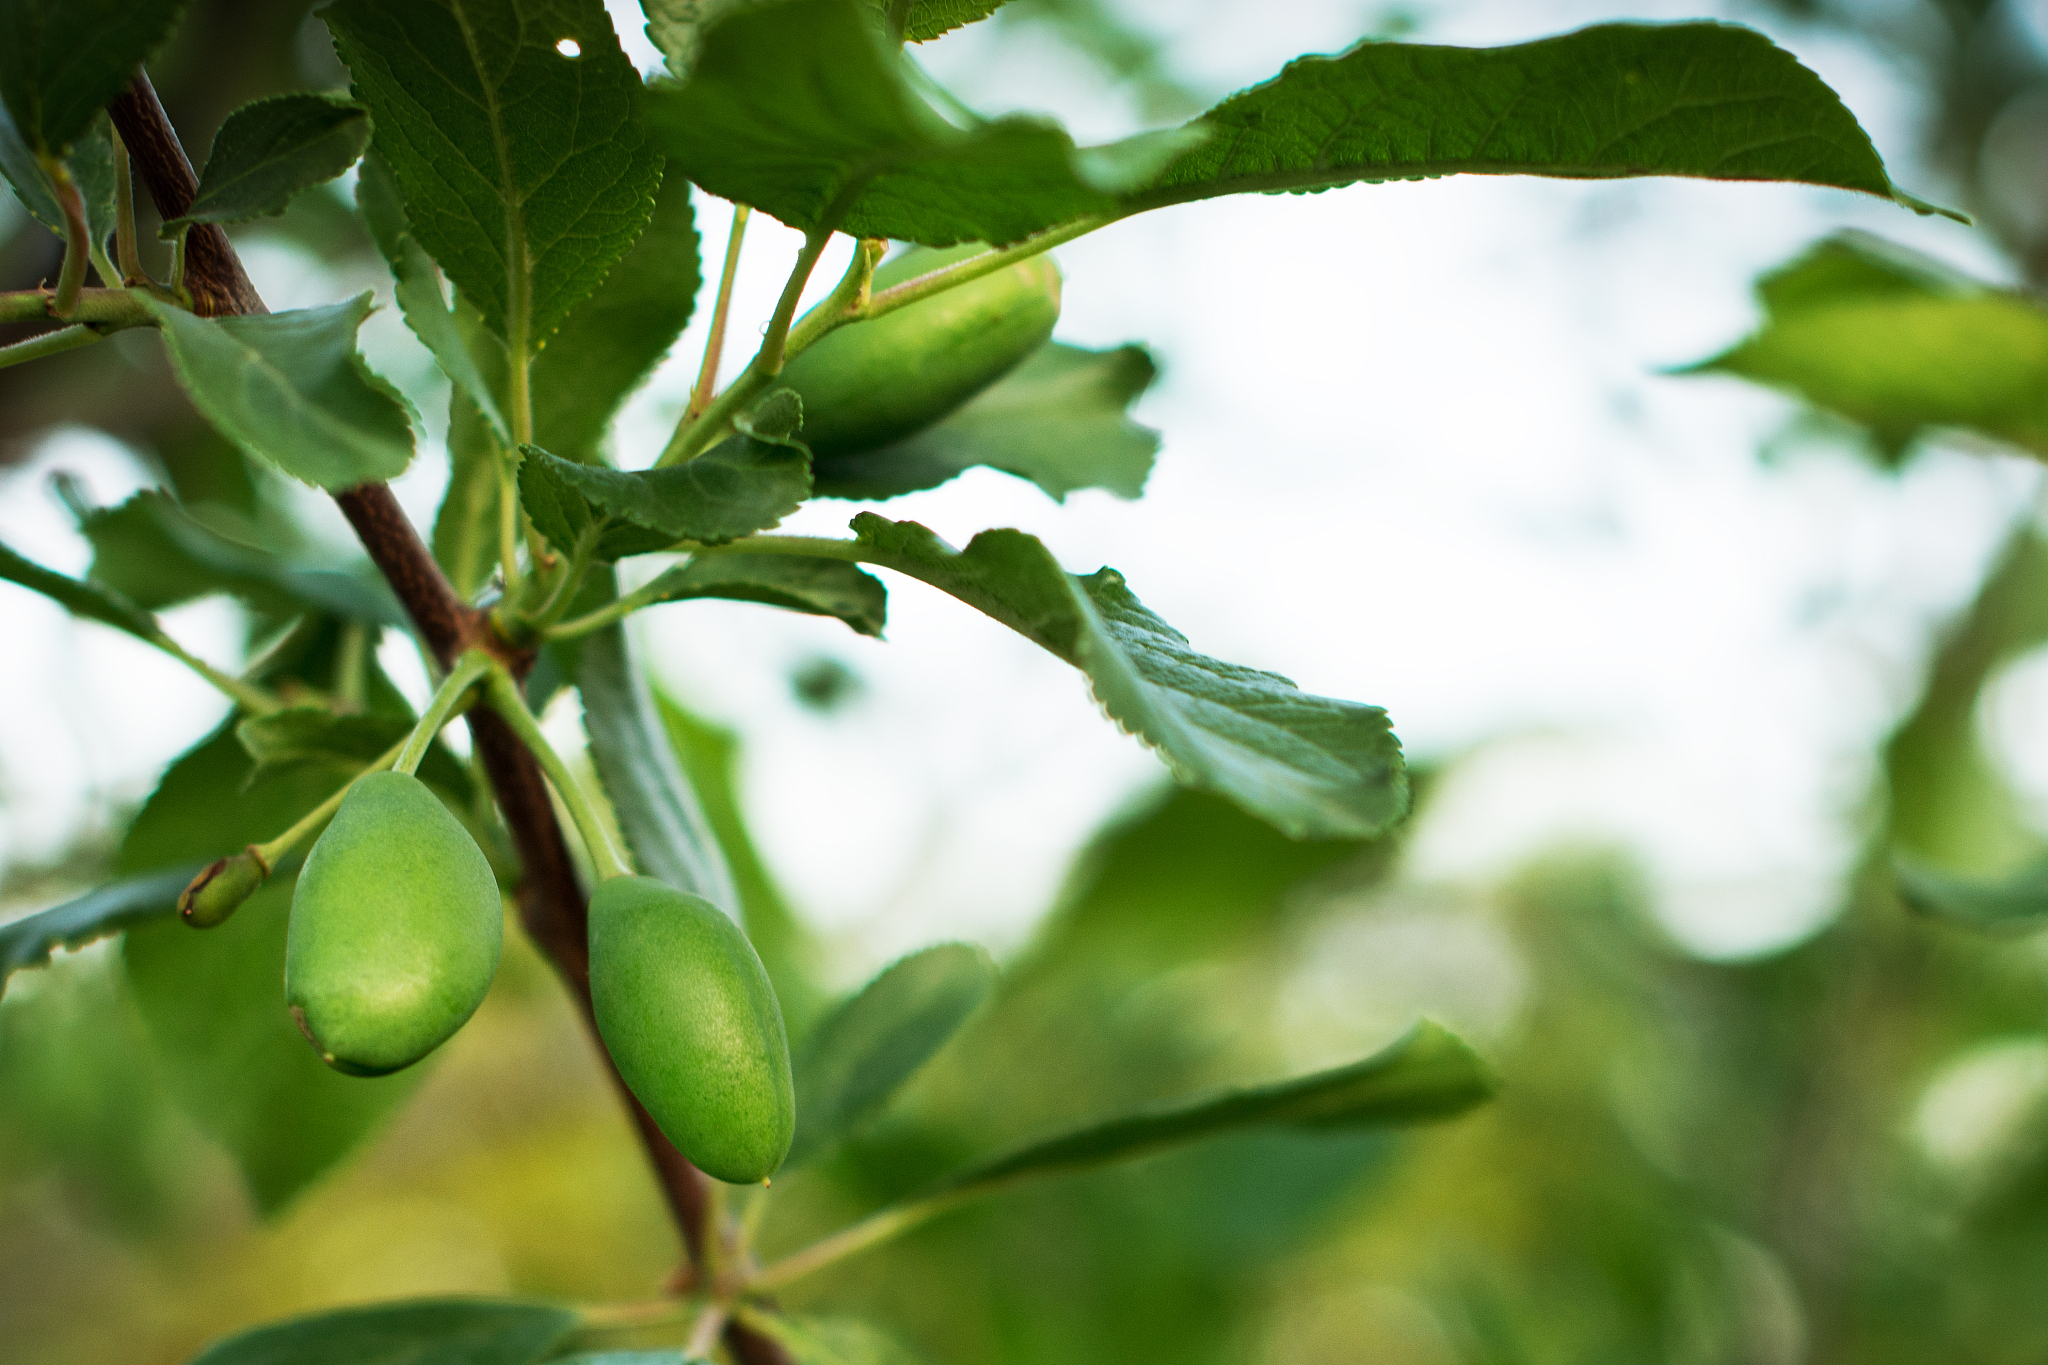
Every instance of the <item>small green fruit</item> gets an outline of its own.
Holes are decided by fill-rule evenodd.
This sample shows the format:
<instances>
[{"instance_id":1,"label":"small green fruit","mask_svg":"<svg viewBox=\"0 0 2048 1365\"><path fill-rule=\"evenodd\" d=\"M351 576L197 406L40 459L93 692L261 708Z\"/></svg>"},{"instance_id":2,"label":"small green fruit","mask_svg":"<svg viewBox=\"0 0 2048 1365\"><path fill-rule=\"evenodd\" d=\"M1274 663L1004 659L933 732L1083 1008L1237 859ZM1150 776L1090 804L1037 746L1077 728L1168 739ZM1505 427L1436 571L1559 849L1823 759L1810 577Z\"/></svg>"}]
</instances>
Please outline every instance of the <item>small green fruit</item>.
<instances>
[{"instance_id":1,"label":"small green fruit","mask_svg":"<svg viewBox=\"0 0 2048 1365\"><path fill-rule=\"evenodd\" d=\"M289 923L285 970L286 999L292 1014L327 1063L351 1075L382 1075L415 1063L458 1030L482 1002L497 968L502 938L502 907L491 867L469 834L422 782L410 775L380 771L357 779L307 859L295 890Z\"/></svg>"},{"instance_id":2,"label":"small green fruit","mask_svg":"<svg viewBox=\"0 0 2048 1365\"><path fill-rule=\"evenodd\" d=\"M733 1184L757 1183L775 1173L789 1150L794 1131L795 1104L786 1032L778 1002L762 962L738 926L710 902L646 877L616 877L601 884L591 898L589 918L591 991L598 1029L623 1079L675 1146L705 1173Z\"/></svg>"},{"instance_id":3,"label":"small green fruit","mask_svg":"<svg viewBox=\"0 0 2048 1365\"><path fill-rule=\"evenodd\" d=\"M251 844L241 853L217 860L201 871L180 895L177 906L181 919L194 928L213 928L226 921L269 877L270 869L256 846Z\"/></svg>"},{"instance_id":4,"label":"small green fruit","mask_svg":"<svg viewBox=\"0 0 2048 1365\"><path fill-rule=\"evenodd\" d=\"M801 397L804 422L799 436L820 460L876 449L905 438L941 420L1014 368L1048 340L1060 311L1060 276L1050 260L1040 255L883 316L838 329L790 361L779 379ZM978 243L942 250L914 248L877 269L872 285L876 292L987 249Z\"/></svg>"}]
</instances>

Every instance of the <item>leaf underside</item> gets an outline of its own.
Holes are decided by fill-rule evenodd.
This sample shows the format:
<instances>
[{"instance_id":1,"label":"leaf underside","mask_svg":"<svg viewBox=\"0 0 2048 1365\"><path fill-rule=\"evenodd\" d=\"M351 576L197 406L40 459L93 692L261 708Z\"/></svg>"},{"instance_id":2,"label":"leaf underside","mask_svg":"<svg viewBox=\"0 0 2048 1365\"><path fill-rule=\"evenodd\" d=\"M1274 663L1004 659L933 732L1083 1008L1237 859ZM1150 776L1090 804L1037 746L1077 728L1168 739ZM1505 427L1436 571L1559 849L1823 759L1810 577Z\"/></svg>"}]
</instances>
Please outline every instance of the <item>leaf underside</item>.
<instances>
[{"instance_id":1,"label":"leaf underside","mask_svg":"<svg viewBox=\"0 0 2048 1365\"><path fill-rule=\"evenodd\" d=\"M641 591L649 605L695 599L719 599L749 602L839 619L859 634L879 638L886 624L886 589L877 579L854 566L838 560L792 555L706 553L662 574Z\"/></svg>"},{"instance_id":2,"label":"leaf underside","mask_svg":"<svg viewBox=\"0 0 2048 1365\"><path fill-rule=\"evenodd\" d=\"M46 964L56 949L75 949L93 941L174 913L179 895L205 864L198 863L120 879L52 908L0 925L0 993L4 993L6 980L13 972Z\"/></svg>"},{"instance_id":3,"label":"leaf underside","mask_svg":"<svg viewBox=\"0 0 2048 1365\"><path fill-rule=\"evenodd\" d=\"M519 478L521 501L544 536L561 552L572 550L581 536L596 527L599 558L606 560L669 548L681 540L715 546L773 527L802 504L812 490L808 450L794 440L771 440L739 432L689 462L669 467L630 472L566 461L534 446L523 447Z\"/></svg>"}]
</instances>

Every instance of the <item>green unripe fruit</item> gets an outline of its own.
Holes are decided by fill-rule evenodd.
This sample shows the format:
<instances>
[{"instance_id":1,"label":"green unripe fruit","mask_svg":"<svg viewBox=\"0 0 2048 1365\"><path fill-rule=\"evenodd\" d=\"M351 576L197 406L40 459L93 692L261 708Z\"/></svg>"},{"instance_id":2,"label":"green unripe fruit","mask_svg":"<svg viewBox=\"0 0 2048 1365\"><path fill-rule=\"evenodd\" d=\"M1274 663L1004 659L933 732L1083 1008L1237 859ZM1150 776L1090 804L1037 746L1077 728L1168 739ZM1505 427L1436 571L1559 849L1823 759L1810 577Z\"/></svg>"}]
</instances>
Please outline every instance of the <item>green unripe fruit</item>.
<instances>
[{"instance_id":1,"label":"green unripe fruit","mask_svg":"<svg viewBox=\"0 0 2048 1365\"><path fill-rule=\"evenodd\" d=\"M270 869L256 845L249 845L244 852L217 860L201 871L180 895L177 906L181 919L194 928L213 928L226 921L268 878Z\"/></svg>"},{"instance_id":2,"label":"green unripe fruit","mask_svg":"<svg viewBox=\"0 0 2048 1365\"><path fill-rule=\"evenodd\" d=\"M356 779L307 858L294 893L287 938L285 981L287 1005L326 1063L352 1075L380 1075L412 1065L457 1031L481 1004L495 974L502 942L502 909L495 876L473 838L422 782L406 773L378 772Z\"/></svg>"},{"instance_id":3,"label":"green unripe fruit","mask_svg":"<svg viewBox=\"0 0 2048 1365\"><path fill-rule=\"evenodd\" d=\"M820 459L859 453L899 441L941 420L1014 368L1049 339L1060 310L1060 276L1049 258L1040 255L876 318L839 328L791 360L779 379L802 398L804 419L800 437ZM942 250L915 248L877 269L872 283L876 292L987 249L978 243Z\"/></svg>"},{"instance_id":4,"label":"green unripe fruit","mask_svg":"<svg viewBox=\"0 0 2048 1365\"><path fill-rule=\"evenodd\" d=\"M589 911L590 978L594 1010L600 1034L624 1081L679 1150L708 1175L735 1184L757 1183L773 1174L788 1152L794 1132L795 1103L785 1024L766 970L740 928L710 902L646 877L618 877L603 882L592 896Z\"/></svg>"}]
</instances>

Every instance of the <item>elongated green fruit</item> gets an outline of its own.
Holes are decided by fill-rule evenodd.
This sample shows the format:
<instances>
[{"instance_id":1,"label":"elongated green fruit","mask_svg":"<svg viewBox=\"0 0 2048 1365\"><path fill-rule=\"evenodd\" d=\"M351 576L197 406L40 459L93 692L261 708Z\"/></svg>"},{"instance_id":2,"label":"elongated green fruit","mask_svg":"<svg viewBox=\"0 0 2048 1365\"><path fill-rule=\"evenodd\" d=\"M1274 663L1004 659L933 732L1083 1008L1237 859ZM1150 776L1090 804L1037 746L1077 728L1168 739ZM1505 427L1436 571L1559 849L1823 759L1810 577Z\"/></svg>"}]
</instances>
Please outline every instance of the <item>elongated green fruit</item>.
<instances>
[{"instance_id":1,"label":"elongated green fruit","mask_svg":"<svg viewBox=\"0 0 2048 1365\"><path fill-rule=\"evenodd\" d=\"M1049 339L1060 310L1060 276L1050 259L1041 255L877 318L840 328L791 360L780 379L803 400L802 439L820 459L859 453L901 440L944 418L1014 368ZM878 291L987 249L977 243L941 250L914 248L877 269L872 286Z\"/></svg>"},{"instance_id":2,"label":"elongated green fruit","mask_svg":"<svg viewBox=\"0 0 2048 1365\"><path fill-rule=\"evenodd\" d=\"M294 893L288 932L285 970L286 1004L325 1062L350 1075L381 1075L413 1064L457 1031L481 1004L495 974L502 942L502 910L496 881L483 854L467 831L417 777L387 770L358 778L309 854Z\"/></svg>"},{"instance_id":3,"label":"elongated green fruit","mask_svg":"<svg viewBox=\"0 0 2048 1365\"><path fill-rule=\"evenodd\" d=\"M628 1086L677 1148L704 1172L729 1183L754 1184L774 1174L789 1150L794 1130L794 1094L784 1020L765 969L742 931L711 902L642 876L607 879L594 891L589 908L590 979L595 1016L602 1039Z\"/></svg>"}]
</instances>

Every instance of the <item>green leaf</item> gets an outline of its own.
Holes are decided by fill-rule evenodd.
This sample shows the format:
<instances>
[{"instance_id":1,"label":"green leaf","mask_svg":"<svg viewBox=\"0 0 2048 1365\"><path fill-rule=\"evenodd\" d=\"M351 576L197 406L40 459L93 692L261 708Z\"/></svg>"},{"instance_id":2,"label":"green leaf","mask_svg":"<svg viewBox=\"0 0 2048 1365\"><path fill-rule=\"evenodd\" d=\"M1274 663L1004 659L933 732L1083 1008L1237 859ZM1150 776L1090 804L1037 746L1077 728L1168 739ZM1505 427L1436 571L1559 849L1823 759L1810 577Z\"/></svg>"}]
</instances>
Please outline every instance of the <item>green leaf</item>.
<instances>
[{"instance_id":1,"label":"green leaf","mask_svg":"<svg viewBox=\"0 0 2048 1365\"><path fill-rule=\"evenodd\" d=\"M797 1128L784 1168L793 1168L828 1152L882 1108L897 1090L945 1045L993 991L997 969L981 948L956 943L936 945L901 959L821 1020L801 1045L794 1061Z\"/></svg>"},{"instance_id":2,"label":"green leaf","mask_svg":"<svg viewBox=\"0 0 2048 1365\"><path fill-rule=\"evenodd\" d=\"M1868 429L1889 462L1895 462L1925 431L1945 429L1968 431L2048 459L2048 311L2022 293L2000 291L1957 274L1939 263L1858 232L1829 239L1758 282L1758 294L1767 318L1759 332L1732 349L1682 372L1731 374L1779 388Z\"/></svg>"},{"instance_id":3,"label":"green leaf","mask_svg":"<svg viewBox=\"0 0 2048 1365\"><path fill-rule=\"evenodd\" d=\"M815 495L876 500L937 486L969 468L982 464L1030 480L1058 501L1079 488L1100 487L1126 499L1139 497L1159 446L1158 434L1127 419L1127 409L1151 384L1158 373L1147 351L1134 345L1101 352L1050 342L1009 374L935 426L896 444L851 456L821 457L814 461Z\"/></svg>"},{"instance_id":4,"label":"green leaf","mask_svg":"<svg viewBox=\"0 0 2048 1365\"><path fill-rule=\"evenodd\" d=\"M301 92L257 100L232 111L216 135L192 204L183 216L163 223L159 234L170 241L192 223L232 223L281 214L299 192L340 176L362 156L371 132L369 116L361 107L333 97Z\"/></svg>"},{"instance_id":5,"label":"green leaf","mask_svg":"<svg viewBox=\"0 0 2048 1365\"><path fill-rule=\"evenodd\" d=\"M412 1071L374 1080L342 1076L323 1065L285 1011L281 982L292 879L280 873L219 927L200 933L173 921L129 931L123 945L124 965L168 1088L182 1109L232 1153L260 1210L273 1213L372 1131L418 1082ZM123 839L117 870L129 875L210 860L276 836L342 785L349 773L327 765L301 765L252 782L252 763L226 726L173 764Z\"/></svg>"},{"instance_id":6,"label":"green leaf","mask_svg":"<svg viewBox=\"0 0 2048 1365\"><path fill-rule=\"evenodd\" d=\"M578 306L535 358L532 369L535 444L585 463L593 462L611 420L628 395L641 384L668 353L690 319L700 283L699 246L687 180L679 174L665 181L645 232L592 296Z\"/></svg>"},{"instance_id":7,"label":"green leaf","mask_svg":"<svg viewBox=\"0 0 2048 1365\"><path fill-rule=\"evenodd\" d=\"M487 379L476 358L474 342L444 296L438 267L411 235L398 189L385 160L374 153L364 159L357 186L357 205L394 277L394 295L405 320L462 398L466 398L491 428L501 448L510 446L509 430L498 405L494 383Z\"/></svg>"},{"instance_id":8,"label":"green leaf","mask_svg":"<svg viewBox=\"0 0 2048 1365\"><path fill-rule=\"evenodd\" d=\"M847 1318L796 1317L747 1310L741 1315L745 1325L778 1343L794 1365L918 1365L917 1358L885 1331L865 1322Z\"/></svg>"},{"instance_id":9,"label":"green leaf","mask_svg":"<svg viewBox=\"0 0 2048 1365\"><path fill-rule=\"evenodd\" d=\"M0 176L4 176L17 198L33 217L61 235L64 229L63 213L33 152L23 140L13 121L4 101L0 101Z\"/></svg>"},{"instance_id":10,"label":"green leaf","mask_svg":"<svg viewBox=\"0 0 2048 1365\"><path fill-rule=\"evenodd\" d=\"M91 242L103 246L115 230L116 209L114 164L110 122L104 115L96 117L88 129L61 158L79 189ZM4 106L0 103L0 171L30 214L60 237L66 233L64 215L55 198L48 176L14 129Z\"/></svg>"},{"instance_id":11,"label":"green leaf","mask_svg":"<svg viewBox=\"0 0 2048 1365\"><path fill-rule=\"evenodd\" d=\"M1398 744L1383 709L1301 693L1284 677L1207 658L1135 599L1116 570L1105 568L1085 578L1066 574L1039 540L1015 530L985 531L958 552L924 527L862 513L852 521L863 559L918 577L997 619L1083 671L1111 718L1156 749L1181 783L1220 793L1295 838L1361 838L1382 832L1406 811L1408 786Z\"/></svg>"},{"instance_id":12,"label":"green leaf","mask_svg":"<svg viewBox=\"0 0 2048 1365\"><path fill-rule=\"evenodd\" d=\"M753 602L811 614L835 617L861 635L880 637L886 620L886 589L876 578L843 561L795 555L705 553L661 574L633 595L648 606L691 599L710 598Z\"/></svg>"},{"instance_id":13,"label":"green leaf","mask_svg":"<svg viewBox=\"0 0 2048 1365\"><path fill-rule=\"evenodd\" d=\"M958 28L987 18L1007 0L910 0L904 23L904 37L911 41L927 41ZM872 4L886 12L891 8L891 0L868 0Z\"/></svg>"},{"instance_id":14,"label":"green leaf","mask_svg":"<svg viewBox=\"0 0 2048 1365\"><path fill-rule=\"evenodd\" d=\"M377 120L377 148L393 170L414 235L498 335L520 332L529 347L548 337L623 257L648 221L661 171L659 154L643 138L638 115L641 79L621 50L601 0L340 0L321 12L354 76L353 93Z\"/></svg>"},{"instance_id":15,"label":"green leaf","mask_svg":"<svg viewBox=\"0 0 2048 1365\"><path fill-rule=\"evenodd\" d=\"M236 728L236 737L255 764L248 781L257 783L277 772L308 764L323 765L343 775L352 775L400 744L414 727L404 716L380 714L338 714L318 706L292 707L263 716L244 719ZM458 798L472 788L467 774L451 752L437 739L428 749L417 772L421 779Z\"/></svg>"},{"instance_id":16,"label":"green leaf","mask_svg":"<svg viewBox=\"0 0 2048 1365\"><path fill-rule=\"evenodd\" d=\"M593 1352L553 1358L551 1365L709 1365L709 1363L685 1355L679 1350L649 1350Z\"/></svg>"},{"instance_id":17,"label":"green leaf","mask_svg":"<svg viewBox=\"0 0 2048 1365\"><path fill-rule=\"evenodd\" d=\"M510 446L497 429L502 419L488 416L459 384L451 391L447 441L450 458L450 479L432 531L433 551L460 595L471 600L499 568L499 510ZM481 356L485 392L495 392L506 371L503 347L484 327L474 309L458 296L453 312L458 338L471 355Z\"/></svg>"},{"instance_id":18,"label":"green leaf","mask_svg":"<svg viewBox=\"0 0 2048 1365\"><path fill-rule=\"evenodd\" d=\"M597 553L604 560L669 548L681 540L716 546L773 526L800 506L811 490L808 450L793 439L764 439L741 431L684 464L635 472L588 466L559 458L533 446L523 446L519 478L522 503L548 541L566 554L587 531L599 535Z\"/></svg>"},{"instance_id":19,"label":"green leaf","mask_svg":"<svg viewBox=\"0 0 2048 1365\"><path fill-rule=\"evenodd\" d=\"M1903 902L1920 914L1986 933L2021 936L2048 927L2048 860L2037 861L2004 880L1986 882L1953 876L1909 858L1895 858L1896 887Z\"/></svg>"},{"instance_id":20,"label":"green leaf","mask_svg":"<svg viewBox=\"0 0 2048 1365\"><path fill-rule=\"evenodd\" d=\"M4 993L6 979L12 972L44 965L58 948L75 949L93 941L175 913L178 896L205 864L195 864L124 878L56 906L0 925L0 993Z\"/></svg>"},{"instance_id":21,"label":"green leaf","mask_svg":"<svg viewBox=\"0 0 2048 1365\"><path fill-rule=\"evenodd\" d=\"M1171 1147L1222 1134L1277 1128L1330 1133L1412 1125L1453 1118L1491 1099L1498 1085L1490 1069L1460 1038L1426 1019L1383 1051L1349 1065L1266 1086L1227 1091L1205 1099L1113 1119L1027 1146L946 1179L937 1192L970 1192L1028 1176L1070 1171L1146 1156Z\"/></svg>"},{"instance_id":22,"label":"green leaf","mask_svg":"<svg viewBox=\"0 0 2048 1365\"><path fill-rule=\"evenodd\" d=\"M1202 135L1184 130L1144 135L1110 147L1078 151L1066 132L1043 118L1011 117L956 128L914 91L862 0L795 0L723 13L709 29L687 83L659 83L650 90L648 123L676 169L713 194L755 206L804 231L834 224L851 233L944 245L976 240L999 244L1016 240L1054 222L1115 209L1119 193L1143 185Z\"/></svg>"},{"instance_id":23,"label":"green leaf","mask_svg":"<svg viewBox=\"0 0 2048 1365\"><path fill-rule=\"evenodd\" d=\"M1812 183L1888 197L1920 212L1941 212L1897 191L1868 136L1826 83L1759 32L1727 23L1601 24L1554 38L1493 49L1366 42L1337 57L1306 57L1289 64L1276 78L1224 101L1197 120L1215 134L1128 201L1134 210L1242 192L1318 190L1351 183L1430 178L1463 173L1596 179L1653 176Z\"/></svg>"},{"instance_id":24,"label":"green leaf","mask_svg":"<svg viewBox=\"0 0 2048 1365\"><path fill-rule=\"evenodd\" d=\"M156 642L164 633L153 617L119 594L59 574L23 557L0 543L0 578L39 593L55 601L76 616L109 625L146 641Z\"/></svg>"},{"instance_id":25,"label":"green leaf","mask_svg":"<svg viewBox=\"0 0 2048 1365\"><path fill-rule=\"evenodd\" d=\"M82 531L95 549L91 576L98 583L153 611L217 592L233 594L259 611L289 617L311 608L376 624L404 627L408 624L401 605L380 577L360 576L343 571L300 569L273 553L230 540L201 523L165 493L141 491L114 508L91 508L73 498Z\"/></svg>"},{"instance_id":26,"label":"green leaf","mask_svg":"<svg viewBox=\"0 0 2048 1365\"><path fill-rule=\"evenodd\" d=\"M630 650L624 630L616 625L583 638L573 651L571 671L582 700L592 761L639 871L679 889L702 896L730 914L738 914L739 900L729 868L694 791L678 766L664 723Z\"/></svg>"},{"instance_id":27,"label":"green leaf","mask_svg":"<svg viewBox=\"0 0 2048 1365\"><path fill-rule=\"evenodd\" d=\"M183 6L183 0L0 0L0 95L20 139L34 154L59 155L86 131L96 115L123 90L135 72L165 38Z\"/></svg>"},{"instance_id":28,"label":"green leaf","mask_svg":"<svg viewBox=\"0 0 2048 1365\"><path fill-rule=\"evenodd\" d=\"M311 1315L263 1326L219 1342L195 1357L189 1365L525 1365L542 1359L578 1324L575 1312L555 1305L511 1300L447 1299L380 1305Z\"/></svg>"},{"instance_id":29,"label":"green leaf","mask_svg":"<svg viewBox=\"0 0 2048 1365\"><path fill-rule=\"evenodd\" d=\"M355 347L356 333L370 309L372 296L367 292L345 303L268 315L204 318L139 295L159 324L179 383L214 427L248 453L305 482L335 491L395 477L405 469L413 454L413 434L405 404L395 389L370 371Z\"/></svg>"},{"instance_id":30,"label":"green leaf","mask_svg":"<svg viewBox=\"0 0 2048 1365\"><path fill-rule=\"evenodd\" d=\"M1233 193L1318 190L1348 184L1474 173L1604 178L1656 175L1809 182L1871 193L1934 212L1893 187L1868 137L1826 84L1759 33L1726 24L1604 25L1533 43L1484 50L1368 41L1338 57L1306 57L1181 128L1078 151L1064 131L1040 119L1006 118L958 127L916 92L858 0L798 0L719 13L685 82L654 89L649 121L678 167L711 192L756 206L805 231L833 222L854 233L942 245L976 239L1001 244L1085 215L1127 213Z\"/></svg>"}]
</instances>

